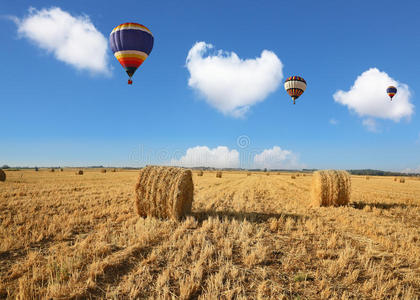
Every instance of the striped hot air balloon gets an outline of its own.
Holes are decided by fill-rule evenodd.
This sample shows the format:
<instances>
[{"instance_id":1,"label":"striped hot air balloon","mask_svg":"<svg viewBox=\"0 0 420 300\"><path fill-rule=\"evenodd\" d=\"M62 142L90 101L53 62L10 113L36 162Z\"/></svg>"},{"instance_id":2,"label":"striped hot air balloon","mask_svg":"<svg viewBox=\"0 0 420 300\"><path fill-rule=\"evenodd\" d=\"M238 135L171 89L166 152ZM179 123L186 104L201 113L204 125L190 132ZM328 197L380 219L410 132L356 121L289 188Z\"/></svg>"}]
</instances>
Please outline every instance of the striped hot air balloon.
<instances>
[{"instance_id":1,"label":"striped hot air balloon","mask_svg":"<svg viewBox=\"0 0 420 300\"><path fill-rule=\"evenodd\" d=\"M291 96L293 100L293 104L295 104L295 100L301 96L305 90L306 88L306 82L302 77L296 76L291 76L285 80L284 86L287 93Z\"/></svg>"},{"instance_id":2,"label":"striped hot air balloon","mask_svg":"<svg viewBox=\"0 0 420 300\"><path fill-rule=\"evenodd\" d=\"M389 96L391 101L392 101L392 99L395 95L397 92L397 88L393 86L389 86L386 91L388 95Z\"/></svg>"},{"instance_id":3,"label":"striped hot air balloon","mask_svg":"<svg viewBox=\"0 0 420 300\"><path fill-rule=\"evenodd\" d=\"M113 51L115 56L126 71L129 77L128 83L132 85L132 77L135 72L146 59L149 55L153 47L154 37L148 28L143 25L136 23L123 23L112 30L109 38L111 50Z\"/></svg>"}]
</instances>

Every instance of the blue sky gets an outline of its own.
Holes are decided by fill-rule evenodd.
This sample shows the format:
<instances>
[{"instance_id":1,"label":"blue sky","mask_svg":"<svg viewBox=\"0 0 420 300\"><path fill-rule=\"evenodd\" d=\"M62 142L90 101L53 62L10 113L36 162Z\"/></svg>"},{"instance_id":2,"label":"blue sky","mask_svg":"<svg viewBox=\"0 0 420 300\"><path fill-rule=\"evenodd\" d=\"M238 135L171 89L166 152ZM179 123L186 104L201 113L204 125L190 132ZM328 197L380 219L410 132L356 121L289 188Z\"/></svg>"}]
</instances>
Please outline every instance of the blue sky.
<instances>
[{"instance_id":1,"label":"blue sky","mask_svg":"<svg viewBox=\"0 0 420 300\"><path fill-rule=\"evenodd\" d=\"M328 168L347 169L370 168L389 170L420 170L420 121L417 113L420 53L420 3L416 1L213 1L125 1L123 5L102 1L17 1L1 1L0 94L1 127L0 132L0 164L37 166L72 166L89 165L142 166L146 164L164 164L283 168ZM70 63L58 58L61 45L55 44L48 50L41 44L47 34L37 27L23 28L29 19L55 7L76 20L90 23L107 41L110 31L123 22L138 22L148 27L156 39L151 54L134 76L132 86L127 85L127 76L106 43L99 71L92 69L88 59ZM294 105L282 86L284 79L294 74L305 78L308 84L305 92ZM220 107L238 95L239 101L253 92L257 93L245 113L238 115ZM198 74L194 75L186 63L187 55L200 41L214 47L196 56L194 63ZM388 83L396 83L399 91L391 104L385 92ZM231 79L223 69L232 66L232 51L239 59ZM241 81L235 70L255 75L250 80L259 84ZM258 61L265 49L275 57L264 64ZM219 59L219 63L208 68L203 65L208 57ZM76 38L71 47L86 47L86 43ZM244 63L246 59L255 60L256 72ZM238 140L245 141L245 145L238 145ZM191 85L191 78L199 83ZM281 65L275 66L276 57Z\"/></svg>"}]
</instances>

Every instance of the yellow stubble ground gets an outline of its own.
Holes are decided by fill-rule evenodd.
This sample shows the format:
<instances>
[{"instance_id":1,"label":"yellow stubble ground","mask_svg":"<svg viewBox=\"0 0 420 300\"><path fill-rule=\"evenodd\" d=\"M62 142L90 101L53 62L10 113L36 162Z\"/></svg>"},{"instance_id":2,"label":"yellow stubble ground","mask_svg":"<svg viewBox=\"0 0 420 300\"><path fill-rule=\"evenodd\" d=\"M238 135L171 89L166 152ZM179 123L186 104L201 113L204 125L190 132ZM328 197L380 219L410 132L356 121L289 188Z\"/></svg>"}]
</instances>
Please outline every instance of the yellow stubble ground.
<instances>
[{"instance_id":1,"label":"yellow stubble ground","mask_svg":"<svg viewBox=\"0 0 420 300\"><path fill-rule=\"evenodd\" d=\"M122 171L102 173L98 170L85 170L84 175L75 175L75 170L66 168L64 172L34 171L8 171L6 182L0 184L0 298L94 298L225 299L385 299L418 299L420 292L420 181L407 178L405 183L396 182L390 177L376 177L352 176L352 189L351 206L338 208L310 208L310 174L292 179L290 173L254 173L249 177L246 172L223 172L223 178L216 178L215 172L204 172L204 176L193 175L195 190L192 214L181 222L137 217L134 205L134 189L138 171Z\"/></svg>"}]
</instances>

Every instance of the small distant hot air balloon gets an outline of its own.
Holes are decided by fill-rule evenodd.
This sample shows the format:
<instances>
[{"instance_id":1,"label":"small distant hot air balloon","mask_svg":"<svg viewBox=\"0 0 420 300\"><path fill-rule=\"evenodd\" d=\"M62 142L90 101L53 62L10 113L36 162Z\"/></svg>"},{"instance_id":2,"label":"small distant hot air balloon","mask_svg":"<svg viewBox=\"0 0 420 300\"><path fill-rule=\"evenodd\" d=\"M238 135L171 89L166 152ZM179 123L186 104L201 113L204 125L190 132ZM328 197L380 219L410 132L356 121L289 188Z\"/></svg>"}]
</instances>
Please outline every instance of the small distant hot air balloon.
<instances>
[{"instance_id":1,"label":"small distant hot air balloon","mask_svg":"<svg viewBox=\"0 0 420 300\"><path fill-rule=\"evenodd\" d=\"M146 59L149 55L153 47L154 37L148 28L143 25L136 23L123 23L112 30L109 40L111 49L116 57L127 73L129 77L128 84L132 84L132 77L135 72Z\"/></svg>"},{"instance_id":2,"label":"small distant hot air balloon","mask_svg":"<svg viewBox=\"0 0 420 300\"><path fill-rule=\"evenodd\" d=\"M293 101L293 104L295 104L295 100L301 96L305 90L306 88L306 82L302 77L296 76L291 76L285 80L284 87L288 94L292 97Z\"/></svg>"},{"instance_id":3,"label":"small distant hot air balloon","mask_svg":"<svg viewBox=\"0 0 420 300\"><path fill-rule=\"evenodd\" d=\"M392 101L392 99L395 95L397 92L397 88L393 86L389 86L386 91L388 95L389 96L391 101Z\"/></svg>"}]
</instances>

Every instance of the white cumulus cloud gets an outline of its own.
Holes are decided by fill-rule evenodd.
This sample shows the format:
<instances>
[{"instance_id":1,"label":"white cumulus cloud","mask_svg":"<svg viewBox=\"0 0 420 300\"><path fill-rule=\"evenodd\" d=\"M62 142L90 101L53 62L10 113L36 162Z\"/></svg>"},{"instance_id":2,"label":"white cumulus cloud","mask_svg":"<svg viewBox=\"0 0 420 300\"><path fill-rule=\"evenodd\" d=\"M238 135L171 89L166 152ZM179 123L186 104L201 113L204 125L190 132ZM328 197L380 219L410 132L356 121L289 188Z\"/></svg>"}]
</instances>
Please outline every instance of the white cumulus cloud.
<instances>
[{"instance_id":1,"label":"white cumulus cloud","mask_svg":"<svg viewBox=\"0 0 420 300\"><path fill-rule=\"evenodd\" d=\"M410 102L411 94L408 85L399 82L390 77L386 72L382 72L376 68L371 68L360 75L355 81L352 87L348 91L338 90L333 96L334 100L339 103L346 106L351 110L355 112L362 117L389 119L398 122L403 118L409 119L414 112L414 105ZM396 86L398 91L391 102L386 92L386 88L391 85Z\"/></svg>"},{"instance_id":2,"label":"white cumulus cloud","mask_svg":"<svg viewBox=\"0 0 420 300\"><path fill-rule=\"evenodd\" d=\"M57 7L47 9L38 10L33 8L29 9L29 14L25 17L21 19L13 18L18 28L18 33L22 36L32 41L39 47L53 54L57 59L70 65L80 70L87 70L93 73L98 73L109 74L108 59L107 53L108 45L107 39L97 30L90 20L88 16L73 16L69 13Z\"/></svg>"},{"instance_id":3,"label":"white cumulus cloud","mask_svg":"<svg viewBox=\"0 0 420 300\"><path fill-rule=\"evenodd\" d=\"M256 168L279 169L297 169L305 166L299 162L297 157L292 151L288 150L282 150L279 146L275 146L271 149L265 149L262 153L254 155L254 165Z\"/></svg>"},{"instance_id":4,"label":"white cumulus cloud","mask_svg":"<svg viewBox=\"0 0 420 300\"><path fill-rule=\"evenodd\" d=\"M262 51L261 56L253 59L241 59L235 52L225 52L220 50L212 55L207 53L214 46L203 42L197 42L189 51L186 61L186 66L190 73L190 77L188 82L189 86L197 90L206 99L207 103L223 113L235 117L243 117L252 105L262 101L271 93L277 89L283 77L282 69L283 65L279 58L273 52L266 50Z\"/></svg>"},{"instance_id":5,"label":"white cumulus cloud","mask_svg":"<svg viewBox=\"0 0 420 300\"><path fill-rule=\"evenodd\" d=\"M171 165L181 166L186 167L203 167L226 168L238 168L240 164L239 156L239 152L235 149L231 150L225 146L219 146L215 148L211 149L206 146L198 146L187 149L186 154L177 160L175 159L171 160Z\"/></svg>"}]
</instances>

